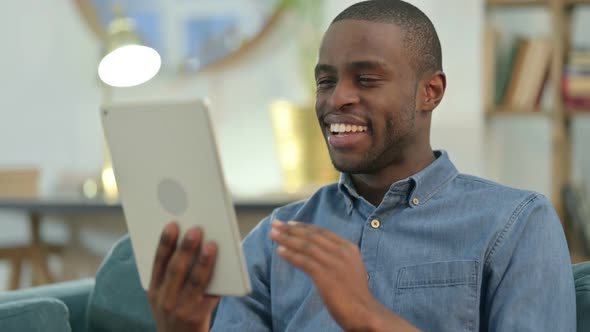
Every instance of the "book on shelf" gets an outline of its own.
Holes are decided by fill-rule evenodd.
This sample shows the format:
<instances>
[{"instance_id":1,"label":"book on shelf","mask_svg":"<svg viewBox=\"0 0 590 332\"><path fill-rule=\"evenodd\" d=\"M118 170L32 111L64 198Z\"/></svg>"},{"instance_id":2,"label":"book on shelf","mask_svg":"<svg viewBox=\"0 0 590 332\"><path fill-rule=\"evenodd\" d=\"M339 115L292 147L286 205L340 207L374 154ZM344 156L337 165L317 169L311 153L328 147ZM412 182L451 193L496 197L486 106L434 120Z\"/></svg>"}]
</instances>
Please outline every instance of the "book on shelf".
<instances>
[{"instance_id":1,"label":"book on shelf","mask_svg":"<svg viewBox=\"0 0 590 332\"><path fill-rule=\"evenodd\" d=\"M590 50L585 50L577 49L579 50L574 50L569 53L568 58L568 64L572 66L576 66L583 67L587 68L590 67Z\"/></svg>"},{"instance_id":2,"label":"book on shelf","mask_svg":"<svg viewBox=\"0 0 590 332\"><path fill-rule=\"evenodd\" d=\"M517 49L516 58L510 74L506 92L501 103L508 109L517 110L538 110L539 103L544 86L547 80L550 68L552 47L550 41L545 38L536 38L526 39L522 38L517 42L520 44Z\"/></svg>"},{"instance_id":3,"label":"book on shelf","mask_svg":"<svg viewBox=\"0 0 590 332\"><path fill-rule=\"evenodd\" d=\"M508 53L509 54L503 54L499 48L495 50L495 54L491 54L497 59L494 64L495 68L495 105L499 105L502 104L507 91L508 84L510 80L510 75L515 65L515 62L520 49L523 45L521 38L516 38L512 40ZM495 43L498 44L501 37L496 35Z\"/></svg>"},{"instance_id":4,"label":"book on shelf","mask_svg":"<svg viewBox=\"0 0 590 332\"><path fill-rule=\"evenodd\" d=\"M484 102L486 112L490 112L498 102L496 102L499 89L496 83L497 81L496 77L497 45L499 34L491 26L487 26L484 33L483 66L483 82L482 86L483 90Z\"/></svg>"},{"instance_id":5,"label":"book on shelf","mask_svg":"<svg viewBox=\"0 0 590 332\"><path fill-rule=\"evenodd\" d=\"M562 91L564 106L570 111L590 111L590 51L573 50L570 54L562 76Z\"/></svg>"},{"instance_id":6,"label":"book on shelf","mask_svg":"<svg viewBox=\"0 0 590 332\"><path fill-rule=\"evenodd\" d=\"M570 112L590 112L590 98L572 97L564 97L564 107L565 105L567 111Z\"/></svg>"},{"instance_id":7,"label":"book on shelf","mask_svg":"<svg viewBox=\"0 0 590 332\"><path fill-rule=\"evenodd\" d=\"M590 73L584 75L576 74L572 74L566 73L563 77L563 85L567 96L576 97L583 97L590 98Z\"/></svg>"},{"instance_id":8,"label":"book on shelf","mask_svg":"<svg viewBox=\"0 0 590 332\"><path fill-rule=\"evenodd\" d=\"M542 37L528 38L516 36L512 38L507 49L502 51L498 48L492 48L499 43L500 36L487 31L485 52L488 54L484 60L494 55L495 61L487 60L486 66L495 66L494 75L488 75L483 78L487 81L494 79L494 104L491 108L497 107L510 112L538 111L544 94L549 91L545 88L548 81L552 56L552 45L549 39Z\"/></svg>"}]
</instances>

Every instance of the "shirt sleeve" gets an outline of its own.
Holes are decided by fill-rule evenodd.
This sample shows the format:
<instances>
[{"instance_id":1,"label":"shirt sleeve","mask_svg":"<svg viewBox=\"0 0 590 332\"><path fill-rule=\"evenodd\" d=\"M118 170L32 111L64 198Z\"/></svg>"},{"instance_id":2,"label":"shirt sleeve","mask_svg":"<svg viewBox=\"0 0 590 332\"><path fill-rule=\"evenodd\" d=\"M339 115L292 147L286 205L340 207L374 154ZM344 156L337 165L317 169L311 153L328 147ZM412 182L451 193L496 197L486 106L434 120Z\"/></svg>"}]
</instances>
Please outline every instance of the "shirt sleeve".
<instances>
[{"instance_id":1,"label":"shirt sleeve","mask_svg":"<svg viewBox=\"0 0 590 332\"><path fill-rule=\"evenodd\" d=\"M522 202L506 223L498 236L485 262L483 283L481 327L490 331L576 331L576 305L573 275L569 253L562 226L550 202L543 195L532 195Z\"/></svg>"},{"instance_id":2,"label":"shirt sleeve","mask_svg":"<svg viewBox=\"0 0 590 332\"><path fill-rule=\"evenodd\" d=\"M244 240L242 244L248 271L252 286L252 291L249 295L242 297L223 297L218 306L211 331L272 331L272 325L270 296L270 273L272 253L272 243L269 237L271 216L269 216L259 223Z\"/></svg>"}]
</instances>

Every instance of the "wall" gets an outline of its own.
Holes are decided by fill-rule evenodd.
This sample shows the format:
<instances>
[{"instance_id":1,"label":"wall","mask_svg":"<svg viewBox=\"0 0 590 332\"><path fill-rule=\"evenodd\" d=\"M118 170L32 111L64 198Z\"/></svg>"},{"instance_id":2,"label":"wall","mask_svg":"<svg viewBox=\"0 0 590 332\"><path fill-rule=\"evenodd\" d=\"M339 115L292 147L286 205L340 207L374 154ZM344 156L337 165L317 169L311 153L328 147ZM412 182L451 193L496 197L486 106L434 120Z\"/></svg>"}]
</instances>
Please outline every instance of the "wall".
<instances>
[{"instance_id":1,"label":"wall","mask_svg":"<svg viewBox=\"0 0 590 332\"><path fill-rule=\"evenodd\" d=\"M0 100L0 168L28 166L40 167L42 173L40 186L43 193L53 192L64 173L75 173L82 178L99 172L102 155L102 146L96 106L99 100L99 93L95 67L98 58L99 46L81 22L69 1L48 2L44 1L23 0L19 1L4 1L0 13L0 33L2 60L0 64L0 88L2 92ZM24 215L3 212L0 216L0 243L23 243L29 239ZM67 236L66 230L51 220L43 230L46 237L63 241ZM3 279L7 267L0 262L0 290L6 285Z\"/></svg>"},{"instance_id":2,"label":"wall","mask_svg":"<svg viewBox=\"0 0 590 332\"><path fill-rule=\"evenodd\" d=\"M2 51L0 86L3 92L0 101L0 152L0 166L38 165L43 171L41 187L43 192L52 192L60 172L73 169L78 172L96 172L100 164L102 147L96 107L99 100L98 80L95 75L99 46L81 23L69 1L49 2L25 0L4 2L0 11Z\"/></svg>"}]
</instances>

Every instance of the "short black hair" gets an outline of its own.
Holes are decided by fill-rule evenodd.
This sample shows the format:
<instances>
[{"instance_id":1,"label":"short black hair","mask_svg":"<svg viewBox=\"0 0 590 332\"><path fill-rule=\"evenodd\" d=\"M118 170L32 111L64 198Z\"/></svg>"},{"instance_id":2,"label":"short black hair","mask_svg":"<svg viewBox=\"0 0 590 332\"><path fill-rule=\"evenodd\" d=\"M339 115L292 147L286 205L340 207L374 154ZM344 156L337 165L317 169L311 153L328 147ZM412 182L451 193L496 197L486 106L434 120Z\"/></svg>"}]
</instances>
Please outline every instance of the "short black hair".
<instances>
[{"instance_id":1,"label":"short black hair","mask_svg":"<svg viewBox=\"0 0 590 332\"><path fill-rule=\"evenodd\" d=\"M398 0L371 0L360 2L352 5L339 14L332 22L332 24L339 21L348 19L355 20L362 20L383 23L390 23L398 25L402 30L404 34L403 38L404 46L408 52L417 77L420 78L427 73L432 73L438 71L442 71L442 54L440 41L435 28L430 19L418 8L404 1Z\"/></svg>"}]
</instances>

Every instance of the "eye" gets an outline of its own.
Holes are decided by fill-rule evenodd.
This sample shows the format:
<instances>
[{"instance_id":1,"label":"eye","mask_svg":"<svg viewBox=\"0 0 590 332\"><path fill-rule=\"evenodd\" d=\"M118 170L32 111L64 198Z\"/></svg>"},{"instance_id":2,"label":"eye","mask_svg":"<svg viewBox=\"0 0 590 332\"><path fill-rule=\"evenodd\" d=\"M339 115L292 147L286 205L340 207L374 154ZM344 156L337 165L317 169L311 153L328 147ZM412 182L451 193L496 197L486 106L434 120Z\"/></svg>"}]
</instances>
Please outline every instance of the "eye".
<instances>
[{"instance_id":1,"label":"eye","mask_svg":"<svg viewBox=\"0 0 590 332\"><path fill-rule=\"evenodd\" d=\"M357 80L359 84L359 85L367 87L373 86L377 84L380 80L377 78L373 76L364 75L360 75Z\"/></svg>"},{"instance_id":2,"label":"eye","mask_svg":"<svg viewBox=\"0 0 590 332\"><path fill-rule=\"evenodd\" d=\"M318 90L325 89L329 88L335 85L336 81L334 78L326 77L325 78L321 78L317 79L316 83L317 87Z\"/></svg>"}]
</instances>

